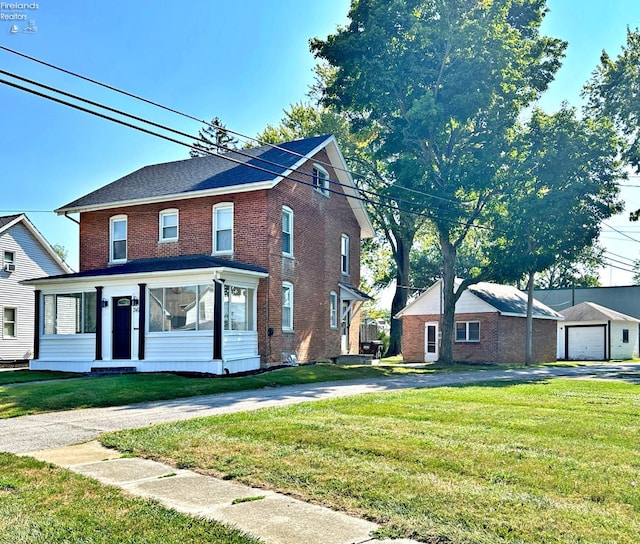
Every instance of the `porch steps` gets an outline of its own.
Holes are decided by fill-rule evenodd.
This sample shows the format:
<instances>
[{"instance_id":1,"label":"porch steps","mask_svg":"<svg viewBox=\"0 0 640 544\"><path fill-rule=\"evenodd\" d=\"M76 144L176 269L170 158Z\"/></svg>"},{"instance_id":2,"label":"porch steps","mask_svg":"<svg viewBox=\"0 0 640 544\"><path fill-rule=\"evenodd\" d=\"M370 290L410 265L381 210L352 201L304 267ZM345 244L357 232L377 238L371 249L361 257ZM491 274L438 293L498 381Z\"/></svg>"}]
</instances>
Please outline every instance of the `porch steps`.
<instances>
[{"instance_id":1,"label":"porch steps","mask_svg":"<svg viewBox=\"0 0 640 544\"><path fill-rule=\"evenodd\" d=\"M343 354L333 359L336 364L343 365L368 365L372 364L373 355L367 354Z\"/></svg>"},{"instance_id":2,"label":"porch steps","mask_svg":"<svg viewBox=\"0 0 640 544\"><path fill-rule=\"evenodd\" d=\"M134 373L137 371L136 367L130 366L122 366L120 367L92 367L90 373L93 376L106 376L126 374L130 373Z\"/></svg>"}]
</instances>

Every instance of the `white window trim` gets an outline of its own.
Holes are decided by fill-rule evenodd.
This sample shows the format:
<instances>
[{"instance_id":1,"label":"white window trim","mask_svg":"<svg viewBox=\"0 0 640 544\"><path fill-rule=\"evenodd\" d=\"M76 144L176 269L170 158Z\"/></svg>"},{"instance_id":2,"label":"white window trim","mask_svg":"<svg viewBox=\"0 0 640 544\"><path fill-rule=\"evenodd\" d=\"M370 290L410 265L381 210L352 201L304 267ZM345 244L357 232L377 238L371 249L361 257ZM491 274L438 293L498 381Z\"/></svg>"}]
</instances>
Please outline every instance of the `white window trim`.
<instances>
[{"instance_id":1,"label":"white window trim","mask_svg":"<svg viewBox=\"0 0 640 544\"><path fill-rule=\"evenodd\" d=\"M179 213L178 209L167 209L161 211L159 215L159 242L177 241L179 237ZM176 237L164 237L164 230L165 226L163 222L165 217L171 216L176 215Z\"/></svg>"},{"instance_id":2,"label":"white window trim","mask_svg":"<svg viewBox=\"0 0 640 544\"><path fill-rule=\"evenodd\" d=\"M234 210L234 206L233 202L216 203L213 207L212 238L213 238L212 242L213 252L214 255L228 255L233 254L234 246L234 229L235 225ZM231 249L218 250L216 246L217 242L217 216L216 211L227 208L231 209L232 222L231 223Z\"/></svg>"},{"instance_id":3,"label":"white window trim","mask_svg":"<svg viewBox=\"0 0 640 544\"><path fill-rule=\"evenodd\" d=\"M128 219L127 215L118 215L110 217L109 230L109 263L122 263L127 261L128 253ZM113 254L114 244L115 241L121 241L114 239L114 222L125 221L125 228L126 232L124 240L125 242L125 259L115 259Z\"/></svg>"},{"instance_id":4,"label":"white window trim","mask_svg":"<svg viewBox=\"0 0 640 544\"><path fill-rule=\"evenodd\" d=\"M339 302L337 293L334 291L330 291L330 329L338 329L338 306Z\"/></svg>"},{"instance_id":5,"label":"white window trim","mask_svg":"<svg viewBox=\"0 0 640 544\"><path fill-rule=\"evenodd\" d=\"M316 186L316 177L315 172L312 171L312 179L314 187L314 190L326 197L329 197L329 172L319 164L313 163L313 169L325 175L324 180L322 187ZM322 179L321 177L317 179Z\"/></svg>"},{"instance_id":6,"label":"white window trim","mask_svg":"<svg viewBox=\"0 0 640 544\"><path fill-rule=\"evenodd\" d=\"M290 231L288 232L289 236L290 244L290 251L288 252L283 249L283 255L290 257L293 257L294 251L293 252L294 244L294 233L293 235L294 227L294 214L292 209L287 206L283 206L282 210L283 218L283 224L282 233L284 236L284 215L286 214L290 217L289 224Z\"/></svg>"},{"instance_id":7,"label":"white window trim","mask_svg":"<svg viewBox=\"0 0 640 544\"><path fill-rule=\"evenodd\" d=\"M349 236L343 233L341 236L340 257L340 266L342 274L349 275L350 265L350 243Z\"/></svg>"},{"instance_id":8,"label":"white window trim","mask_svg":"<svg viewBox=\"0 0 640 544\"><path fill-rule=\"evenodd\" d=\"M456 321L455 326L454 335L456 343L480 343L480 323L477 319L472 321ZM478 339L472 339L474 340L469 339L469 325L472 323L478 323ZM457 339L457 324L465 324L465 339Z\"/></svg>"},{"instance_id":9,"label":"white window trim","mask_svg":"<svg viewBox=\"0 0 640 544\"><path fill-rule=\"evenodd\" d=\"M18 336L18 308L11 306L5 306L2 310L2 338L7 339L16 339ZM8 310L14 310L14 317L13 321L8 321L9 323L13 323L13 335L5 335L5 324L7 323L5 311Z\"/></svg>"},{"instance_id":10,"label":"white window trim","mask_svg":"<svg viewBox=\"0 0 640 544\"><path fill-rule=\"evenodd\" d=\"M289 323L285 323L283 316L282 323L282 331L294 331L294 286L289 282L282 282L283 291L286 287L289 291L290 295L290 318ZM284 308L284 300L283 302L283 310Z\"/></svg>"}]
</instances>

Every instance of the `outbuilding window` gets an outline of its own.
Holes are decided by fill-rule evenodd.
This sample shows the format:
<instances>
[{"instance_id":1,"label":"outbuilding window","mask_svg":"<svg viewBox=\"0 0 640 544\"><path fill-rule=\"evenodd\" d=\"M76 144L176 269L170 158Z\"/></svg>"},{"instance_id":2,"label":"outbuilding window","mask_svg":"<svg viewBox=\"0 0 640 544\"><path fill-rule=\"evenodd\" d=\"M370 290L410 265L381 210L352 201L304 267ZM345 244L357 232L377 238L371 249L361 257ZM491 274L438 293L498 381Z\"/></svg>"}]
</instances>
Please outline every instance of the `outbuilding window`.
<instances>
[{"instance_id":1,"label":"outbuilding window","mask_svg":"<svg viewBox=\"0 0 640 544\"><path fill-rule=\"evenodd\" d=\"M629 329L623 329L622 332L622 342L625 343L629 343Z\"/></svg>"},{"instance_id":2,"label":"outbuilding window","mask_svg":"<svg viewBox=\"0 0 640 544\"><path fill-rule=\"evenodd\" d=\"M480 328L480 323L477 321L470 321L466 322L456 322L455 327L455 342L480 342L480 336L479 332Z\"/></svg>"}]
</instances>

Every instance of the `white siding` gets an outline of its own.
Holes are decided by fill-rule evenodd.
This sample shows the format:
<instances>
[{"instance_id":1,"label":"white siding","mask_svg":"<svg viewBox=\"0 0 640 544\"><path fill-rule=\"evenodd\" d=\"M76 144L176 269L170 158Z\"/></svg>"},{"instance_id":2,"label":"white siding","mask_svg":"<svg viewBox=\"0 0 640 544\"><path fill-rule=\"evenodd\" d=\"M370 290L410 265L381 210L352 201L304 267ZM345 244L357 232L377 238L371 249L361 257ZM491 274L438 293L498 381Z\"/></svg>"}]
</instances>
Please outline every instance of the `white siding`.
<instances>
[{"instance_id":1,"label":"white siding","mask_svg":"<svg viewBox=\"0 0 640 544\"><path fill-rule=\"evenodd\" d=\"M213 339L211 331L207 333L186 332L156 333L148 334L145 343L145 359L151 361L171 361L184 360L203 361L212 360L213 356Z\"/></svg>"},{"instance_id":2,"label":"white siding","mask_svg":"<svg viewBox=\"0 0 640 544\"><path fill-rule=\"evenodd\" d=\"M403 315L439 315L442 311L440 284L437 283L420 296L415 302L403 310ZM455 313L495 313L496 309L487 303L478 298L469 291L465 290L460 297L456 304Z\"/></svg>"},{"instance_id":3,"label":"white siding","mask_svg":"<svg viewBox=\"0 0 640 544\"><path fill-rule=\"evenodd\" d=\"M0 234L0 263L2 260L4 251L12 251L15 255L16 270L12 273L7 273L0 267L0 322L4 314L4 307L17 307L16 338L3 338L3 327L0 326L0 360L23 359L31 358L33 353L34 325L34 288L30 286L19 285L19 281L58 274L66 272L55 261L21 221Z\"/></svg>"},{"instance_id":4,"label":"white siding","mask_svg":"<svg viewBox=\"0 0 640 544\"><path fill-rule=\"evenodd\" d=\"M77 334L59 335L42 337L40 344L40 361L48 360L53 361L64 360L72 362L83 361L93 361L95 357L95 334L89 334L83 335Z\"/></svg>"},{"instance_id":5,"label":"white siding","mask_svg":"<svg viewBox=\"0 0 640 544\"><path fill-rule=\"evenodd\" d=\"M258 338L256 332L248 331L224 331L223 336L223 357L224 361L232 361L247 358L258 357Z\"/></svg>"},{"instance_id":6,"label":"white siding","mask_svg":"<svg viewBox=\"0 0 640 544\"><path fill-rule=\"evenodd\" d=\"M638 356L638 322L624 322L616 321L611 323L611 359L630 359ZM629 330L629 343L623 343L623 329Z\"/></svg>"}]
</instances>

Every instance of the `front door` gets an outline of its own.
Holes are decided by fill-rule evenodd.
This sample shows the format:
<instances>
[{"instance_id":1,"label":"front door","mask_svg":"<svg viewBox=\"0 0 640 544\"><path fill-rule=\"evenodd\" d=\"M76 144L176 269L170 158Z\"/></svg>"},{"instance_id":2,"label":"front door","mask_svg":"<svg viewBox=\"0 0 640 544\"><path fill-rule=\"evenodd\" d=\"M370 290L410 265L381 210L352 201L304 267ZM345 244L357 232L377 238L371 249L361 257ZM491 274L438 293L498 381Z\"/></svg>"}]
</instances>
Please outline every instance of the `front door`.
<instances>
[{"instance_id":1,"label":"front door","mask_svg":"<svg viewBox=\"0 0 640 544\"><path fill-rule=\"evenodd\" d=\"M112 342L112 359L131 359L131 326L132 322L131 305L131 296L124 296L122 297L113 297L112 302L112 315L113 319Z\"/></svg>"},{"instance_id":2,"label":"front door","mask_svg":"<svg viewBox=\"0 0 640 544\"><path fill-rule=\"evenodd\" d=\"M437 361L439 356L438 349L438 323L425 323L425 354L424 358L425 362L433 362Z\"/></svg>"}]
</instances>

